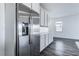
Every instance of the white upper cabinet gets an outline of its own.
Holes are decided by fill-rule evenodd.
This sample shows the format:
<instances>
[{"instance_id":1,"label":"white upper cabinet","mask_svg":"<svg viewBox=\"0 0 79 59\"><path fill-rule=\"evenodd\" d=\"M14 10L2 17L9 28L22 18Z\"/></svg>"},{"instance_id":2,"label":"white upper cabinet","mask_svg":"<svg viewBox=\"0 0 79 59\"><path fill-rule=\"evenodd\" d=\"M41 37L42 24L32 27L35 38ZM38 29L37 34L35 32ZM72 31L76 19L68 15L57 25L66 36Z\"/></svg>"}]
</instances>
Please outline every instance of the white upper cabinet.
<instances>
[{"instance_id":1,"label":"white upper cabinet","mask_svg":"<svg viewBox=\"0 0 79 59\"><path fill-rule=\"evenodd\" d=\"M40 25L43 26L44 26L44 24L45 20L44 22L45 18L44 16L45 14L44 10L41 6L40 15Z\"/></svg>"},{"instance_id":2,"label":"white upper cabinet","mask_svg":"<svg viewBox=\"0 0 79 59\"><path fill-rule=\"evenodd\" d=\"M33 3L23 3L24 5L30 8L31 8L32 4Z\"/></svg>"},{"instance_id":3,"label":"white upper cabinet","mask_svg":"<svg viewBox=\"0 0 79 59\"><path fill-rule=\"evenodd\" d=\"M40 3L23 3L24 5L30 8L34 11L38 13L39 15L40 13Z\"/></svg>"},{"instance_id":4,"label":"white upper cabinet","mask_svg":"<svg viewBox=\"0 0 79 59\"><path fill-rule=\"evenodd\" d=\"M40 13L41 15L41 20L40 25L44 26L48 26L48 14L46 10L45 9L41 7Z\"/></svg>"},{"instance_id":5,"label":"white upper cabinet","mask_svg":"<svg viewBox=\"0 0 79 59\"><path fill-rule=\"evenodd\" d=\"M45 26L48 26L48 14L46 10L45 11Z\"/></svg>"},{"instance_id":6,"label":"white upper cabinet","mask_svg":"<svg viewBox=\"0 0 79 59\"><path fill-rule=\"evenodd\" d=\"M32 9L36 12L40 14L40 3L32 3Z\"/></svg>"}]
</instances>

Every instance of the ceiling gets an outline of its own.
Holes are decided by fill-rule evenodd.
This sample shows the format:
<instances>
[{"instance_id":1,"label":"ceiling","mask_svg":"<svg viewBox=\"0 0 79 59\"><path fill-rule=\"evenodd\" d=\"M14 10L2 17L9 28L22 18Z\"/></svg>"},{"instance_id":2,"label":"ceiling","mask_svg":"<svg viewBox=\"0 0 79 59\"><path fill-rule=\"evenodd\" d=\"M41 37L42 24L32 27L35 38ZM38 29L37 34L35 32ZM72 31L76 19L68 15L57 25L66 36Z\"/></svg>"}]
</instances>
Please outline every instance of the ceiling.
<instances>
[{"instance_id":1,"label":"ceiling","mask_svg":"<svg viewBox=\"0 0 79 59\"><path fill-rule=\"evenodd\" d=\"M41 3L42 6L47 9L51 17L57 18L71 15L78 14L79 14L79 3Z\"/></svg>"}]
</instances>

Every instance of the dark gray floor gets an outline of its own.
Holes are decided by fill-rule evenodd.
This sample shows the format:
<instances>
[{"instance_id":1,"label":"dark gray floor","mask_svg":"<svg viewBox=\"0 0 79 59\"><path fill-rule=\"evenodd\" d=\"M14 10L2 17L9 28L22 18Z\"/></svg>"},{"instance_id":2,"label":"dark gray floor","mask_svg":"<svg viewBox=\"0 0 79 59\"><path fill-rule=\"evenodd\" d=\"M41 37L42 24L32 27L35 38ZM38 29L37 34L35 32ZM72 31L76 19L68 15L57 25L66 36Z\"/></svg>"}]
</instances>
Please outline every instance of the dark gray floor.
<instances>
[{"instance_id":1,"label":"dark gray floor","mask_svg":"<svg viewBox=\"0 0 79 59\"><path fill-rule=\"evenodd\" d=\"M51 44L39 54L42 56L79 56L79 49L76 44L75 42L79 42L78 40L68 39L54 38L54 41L51 43L53 44Z\"/></svg>"}]
</instances>

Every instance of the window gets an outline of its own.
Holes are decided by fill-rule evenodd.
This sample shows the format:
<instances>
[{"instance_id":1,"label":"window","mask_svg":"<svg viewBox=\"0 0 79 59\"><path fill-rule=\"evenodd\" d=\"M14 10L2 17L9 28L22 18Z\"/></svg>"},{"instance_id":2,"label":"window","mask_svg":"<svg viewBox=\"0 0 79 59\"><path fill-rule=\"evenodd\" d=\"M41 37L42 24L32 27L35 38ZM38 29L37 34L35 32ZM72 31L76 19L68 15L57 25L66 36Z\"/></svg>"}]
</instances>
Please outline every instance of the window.
<instances>
[{"instance_id":1,"label":"window","mask_svg":"<svg viewBox=\"0 0 79 59\"><path fill-rule=\"evenodd\" d=\"M62 32L62 21L57 21L56 24L56 31L58 32Z\"/></svg>"}]
</instances>

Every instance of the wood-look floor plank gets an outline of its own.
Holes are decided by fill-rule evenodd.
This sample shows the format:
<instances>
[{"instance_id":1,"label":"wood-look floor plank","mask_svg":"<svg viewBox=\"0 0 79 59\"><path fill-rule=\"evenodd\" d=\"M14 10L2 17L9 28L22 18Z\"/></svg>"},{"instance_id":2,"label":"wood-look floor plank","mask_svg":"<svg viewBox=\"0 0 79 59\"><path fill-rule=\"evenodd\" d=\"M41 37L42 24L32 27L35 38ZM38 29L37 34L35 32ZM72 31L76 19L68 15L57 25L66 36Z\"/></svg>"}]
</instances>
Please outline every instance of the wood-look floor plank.
<instances>
[{"instance_id":1,"label":"wood-look floor plank","mask_svg":"<svg viewBox=\"0 0 79 59\"><path fill-rule=\"evenodd\" d=\"M50 46L49 46L45 49L43 49L45 50L41 52L40 55L41 56L79 56L79 50L76 44L75 43L76 41L79 42L78 40L66 39L54 38L54 40Z\"/></svg>"}]
</instances>

